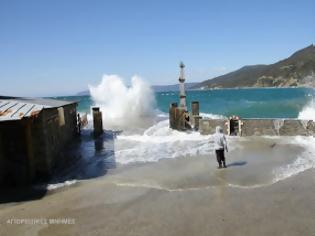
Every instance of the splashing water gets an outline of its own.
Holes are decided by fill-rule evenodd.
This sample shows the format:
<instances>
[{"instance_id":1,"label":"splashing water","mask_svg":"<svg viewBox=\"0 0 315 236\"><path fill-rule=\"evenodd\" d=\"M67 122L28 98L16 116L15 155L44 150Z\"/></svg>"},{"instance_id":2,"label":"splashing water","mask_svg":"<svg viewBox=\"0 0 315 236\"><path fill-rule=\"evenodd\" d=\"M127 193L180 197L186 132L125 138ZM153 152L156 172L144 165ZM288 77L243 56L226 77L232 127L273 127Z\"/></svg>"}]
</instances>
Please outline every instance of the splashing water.
<instances>
[{"instance_id":1,"label":"splashing water","mask_svg":"<svg viewBox=\"0 0 315 236\"><path fill-rule=\"evenodd\" d=\"M302 109L303 110L299 112L298 119L307 120L315 120L315 102L313 97L312 100Z\"/></svg>"},{"instance_id":2,"label":"splashing water","mask_svg":"<svg viewBox=\"0 0 315 236\"><path fill-rule=\"evenodd\" d=\"M116 147L116 161L125 164L132 162L155 162L165 158L175 158L183 156L188 156L205 155L211 153L213 150L213 145L210 143L211 135L202 135L198 132L192 132L190 133L182 132L170 129L168 120L164 120L156 124L149 128L142 134L124 135L124 134L117 136Z\"/></svg>"},{"instance_id":3,"label":"splashing water","mask_svg":"<svg viewBox=\"0 0 315 236\"><path fill-rule=\"evenodd\" d=\"M173 93L170 95L156 94L159 107L163 112L157 112L155 97L149 85L138 76L131 77L131 86L126 86L121 77L114 75L104 75L102 81L96 86L89 86L90 91L94 104L102 109L105 128L124 130L116 136L114 150L116 162L122 165L137 162L157 162L162 159L196 158L201 156L214 157L214 147L211 135L204 136L196 132L180 132L169 128L168 115L167 111L169 102L178 100L178 94ZM228 171L232 177L234 172L244 171L244 176L257 176L252 182L244 184L240 181L232 179L228 185L232 187L247 188L266 186L288 178L309 169L315 168L315 149L313 137L295 137L290 138L269 136L271 137L261 137L258 144L264 147L270 138L278 145L271 149L266 149L266 154L276 152L279 157L272 162L267 156L260 159L254 155L252 160L250 156L246 157L247 164L242 169L232 168ZM247 93L254 93L255 90L244 91L236 90L229 91L224 90L212 91L188 91L193 99L200 100L202 105L201 116L216 119L225 119L229 114L215 107L223 108L225 104L229 105L226 109L239 105L237 98L234 104L234 96L232 103L229 99L230 94L246 93L245 99L248 97ZM298 108L289 117L303 119L315 119L315 101L311 101L301 110L303 106L309 99L300 101L299 98L294 97L292 102L287 97L291 90L277 90L275 94L282 95L276 102L286 105L290 108ZM261 111L266 112L265 107L274 112L269 106L275 102L265 101L259 96L256 101L256 92L249 101L245 100L241 103L245 110L250 106L255 118ZM228 137L230 156L229 162L232 162L234 151L239 151L243 148L250 148L256 142L245 142L246 138L236 138ZM304 148L295 157L286 159L281 157L282 145L290 145ZM251 171L252 166L264 164L266 178L259 179L257 174ZM76 182L67 182L61 185L51 185L50 189L66 186ZM139 127L143 128L132 132L125 131L132 127ZM275 90L259 90L259 93L268 94ZM279 117L288 117L284 109ZM149 183L142 179L138 184L145 184ZM208 162L215 164L215 159ZM301 96L305 99L305 91ZM244 147L242 142L248 143ZM173 97L166 99L168 95ZM88 146L88 150L94 150ZM275 107L280 110L276 103ZM228 91L229 96L225 95Z\"/></svg>"},{"instance_id":4,"label":"splashing water","mask_svg":"<svg viewBox=\"0 0 315 236\"><path fill-rule=\"evenodd\" d=\"M149 85L138 76L133 76L131 79L131 86L129 87L124 84L122 78L116 75L104 75L100 84L94 87L94 86L89 85L90 94L96 106L99 106L103 114L104 126L112 128L126 128L140 125L144 123L149 122L155 117L155 105L156 103L153 91Z\"/></svg>"},{"instance_id":5,"label":"splashing water","mask_svg":"<svg viewBox=\"0 0 315 236\"><path fill-rule=\"evenodd\" d=\"M315 168L315 162L314 153L315 155L314 137L306 137L296 136L298 137L294 137L291 141L293 145L294 144L298 143L305 148L305 151L301 153L293 163L290 163L286 165L282 166L274 171L275 176L274 183L285 179L298 174L306 170L313 168Z\"/></svg>"}]
</instances>

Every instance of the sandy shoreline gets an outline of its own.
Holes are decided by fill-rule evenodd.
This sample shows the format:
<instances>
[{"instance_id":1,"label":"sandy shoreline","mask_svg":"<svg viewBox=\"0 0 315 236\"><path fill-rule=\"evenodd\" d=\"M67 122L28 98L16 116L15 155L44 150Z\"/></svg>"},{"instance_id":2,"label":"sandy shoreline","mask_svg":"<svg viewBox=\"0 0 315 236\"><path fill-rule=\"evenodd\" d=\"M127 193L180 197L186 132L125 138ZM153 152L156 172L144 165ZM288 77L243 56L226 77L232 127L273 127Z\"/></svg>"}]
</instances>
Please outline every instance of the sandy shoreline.
<instances>
[{"instance_id":1,"label":"sandy shoreline","mask_svg":"<svg viewBox=\"0 0 315 236\"><path fill-rule=\"evenodd\" d=\"M274 170L286 163L292 163L303 150L300 146L282 144L271 139L266 141L245 140L238 145L247 146L246 150L239 148L228 154L229 169L217 171L214 157L199 156L173 159L163 159L156 163L136 164L120 166L106 175L95 179L81 181L71 186L52 191L40 199L16 204L0 204L0 235L164 235L315 235L315 170L311 169L274 183ZM75 224L8 224L7 219L56 219L65 218L74 220Z\"/></svg>"}]
</instances>

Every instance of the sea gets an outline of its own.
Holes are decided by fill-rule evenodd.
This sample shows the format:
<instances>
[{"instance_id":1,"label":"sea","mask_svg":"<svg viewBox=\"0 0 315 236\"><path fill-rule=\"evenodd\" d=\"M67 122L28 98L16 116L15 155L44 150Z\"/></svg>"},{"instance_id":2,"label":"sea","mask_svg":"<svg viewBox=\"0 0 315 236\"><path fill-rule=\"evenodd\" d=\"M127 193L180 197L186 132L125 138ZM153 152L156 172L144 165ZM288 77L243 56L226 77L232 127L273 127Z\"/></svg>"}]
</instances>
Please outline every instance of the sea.
<instances>
[{"instance_id":1,"label":"sea","mask_svg":"<svg viewBox=\"0 0 315 236\"><path fill-rule=\"evenodd\" d=\"M188 108L190 110L191 101L199 101L200 105L200 112L206 115L216 115L226 117L233 115L237 115L243 118L298 118L301 112L306 106L312 102L312 99L315 92L312 88L249 88L243 89L223 89L201 90L194 90L186 91ZM154 93L156 104L156 108L163 113L168 113L170 104L174 102L179 102L179 91L168 91L166 92L158 92ZM92 96L88 95L86 96L78 96L58 97L58 99L79 101L78 110L81 113L91 113L91 107L96 106Z\"/></svg>"},{"instance_id":2,"label":"sea","mask_svg":"<svg viewBox=\"0 0 315 236\"><path fill-rule=\"evenodd\" d=\"M59 168L48 189L53 189L70 185L84 179L94 178L105 175L109 171L118 167L139 164L152 163L167 159L206 157L212 155L214 151L211 135L201 135L195 131L180 132L169 128L168 113L170 103L179 102L179 91L154 92L146 81L136 76L132 78L128 87L120 77L113 75L106 75L98 85L89 86L90 96L76 96L58 97L56 99L78 101L78 112L82 115L87 114L89 125L83 129L80 142L69 150L69 155L78 157L71 168L61 171ZM237 115L242 118L270 118L315 119L314 88L236 88L230 89L193 90L186 91L188 110L192 101L199 101L201 116L211 118L224 118L233 115ZM277 169L270 169L270 184L315 167L315 146L313 137L297 137L287 138L262 136L262 143L271 140L288 145L297 143L305 149L301 154L277 167ZM91 134L93 129L91 110L94 106L100 107L103 117L104 135L95 140ZM246 137L228 137L229 148L231 152L240 147L239 143L245 141Z\"/></svg>"}]
</instances>

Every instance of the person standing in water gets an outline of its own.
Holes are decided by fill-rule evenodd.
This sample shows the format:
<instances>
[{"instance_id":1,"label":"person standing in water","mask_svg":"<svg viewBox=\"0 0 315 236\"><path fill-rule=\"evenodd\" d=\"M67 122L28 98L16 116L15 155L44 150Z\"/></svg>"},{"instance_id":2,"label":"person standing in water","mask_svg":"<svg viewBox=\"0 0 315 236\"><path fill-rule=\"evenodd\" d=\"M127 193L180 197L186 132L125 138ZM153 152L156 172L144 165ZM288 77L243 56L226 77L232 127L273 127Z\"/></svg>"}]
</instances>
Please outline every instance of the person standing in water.
<instances>
[{"instance_id":1,"label":"person standing in water","mask_svg":"<svg viewBox=\"0 0 315 236\"><path fill-rule=\"evenodd\" d=\"M228 152L227 143L226 138L223 132L223 129L219 126L216 127L216 132L213 136L215 153L216 153L216 157L219 165L218 168L220 169L223 168L221 167L226 168L225 158L224 151Z\"/></svg>"}]
</instances>

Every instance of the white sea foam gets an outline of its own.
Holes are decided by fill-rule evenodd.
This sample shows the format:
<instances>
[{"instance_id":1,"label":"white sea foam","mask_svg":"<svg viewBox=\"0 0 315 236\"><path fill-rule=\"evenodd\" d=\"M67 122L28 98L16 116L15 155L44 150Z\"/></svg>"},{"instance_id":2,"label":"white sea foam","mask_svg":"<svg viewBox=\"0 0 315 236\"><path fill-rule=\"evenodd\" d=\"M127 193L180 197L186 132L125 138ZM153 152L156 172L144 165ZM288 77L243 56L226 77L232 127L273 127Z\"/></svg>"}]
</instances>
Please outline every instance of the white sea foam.
<instances>
[{"instance_id":1,"label":"white sea foam","mask_svg":"<svg viewBox=\"0 0 315 236\"><path fill-rule=\"evenodd\" d=\"M215 119L226 119L227 117L222 115L210 113L200 113L200 116L204 118ZM164 112L162 112L158 110L156 110L156 113L158 117L167 118L169 117L169 114Z\"/></svg>"},{"instance_id":2,"label":"white sea foam","mask_svg":"<svg viewBox=\"0 0 315 236\"><path fill-rule=\"evenodd\" d=\"M111 128L115 127L124 128L140 124L145 119L149 119L155 117L155 99L154 94L149 84L148 84L138 76L133 76L131 79L131 86L129 87L123 83L123 79L116 75L104 75L100 84L96 86L89 85L91 96L96 106L99 106L103 114L104 126Z\"/></svg>"},{"instance_id":3,"label":"white sea foam","mask_svg":"<svg viewBox=\"0 0 315 236\"><path fill-rule=\"evenodd\" d=\"M218 119L225 119L228 117L221 115L217 114L205 113L200 113L200 116L204 117L203 118Z\"/></svg>"},{"instance_id":4,"label":"white sea foam","mask_svg":"<svg viewBox=\"0 0 315 236\"><path fill-rule=\"evenodd\" d=\"M76 181L78 180L70 180L63 182L54 184L50 184L47 186L47 190L54 190L65 187L70 186L78 182Z\"/></svg>"},{"instance_id":5,"label":"white sea foam","mask_svg":"<svg viewBox=\"0 0 315 236\"><path fill-rule=\"evenodd\" d=\"M254 188L258 188L268 186L287 179L291 177L299 174L305 171L310 169L315 168L315 138L313 137L296 136L296 137L291 138L288 144L292 143L292 144L296 145L297 144L303 147L304 151L300 154L297 157L294 161L281 166L273 170L272 173L273 176L271 182L269 182L247 186L245 186L234 184L229 184L230 187L241 188L245 189ZM274 139L274 137L268 136L263 137L266 138L270 138ZM277 137L280 139L282 138Z\"/></svg>"},{"instance_id":6,"label":"white sea foam","mask_svg":"<svg viewBox=\"0 0 315 236\"><path fill-rule=\"evenodd\" d=\"M313 168L315 168L315 138L313 137L306 137L298 136L291 139L292 144L298 144L302 146L305 150L305 151L300 154L295 161L286 165L280 167L275 170L274 171L275 178L274 179L274 183L285 179L298 174L306 170Z\"/></svg>"},{"instance_id":7,"label":"white sea foam","mask_svg":"<svg viewBox=\"0 0 315 236\"><path fill-rule=\"evenodd\" d=\"M169 114L167 113L162 112L158 110L156 110L157 117L164 118L168 118L169 116Z\"/></svg>"},{"instance_id":8,"label":"white sea foam","mask_svg":"<svg viewBox=\"0 0 315 236\"><path fill-rule=\"evenodd\" d=\"M209 155L213 152L212 135L201 135L197 132L181 132L168 128L168 120L164 120L147 129L143 134L135 135L117 135L115 157L117 162L124 164L135 162L155 162L165 158L179 158L184 156L192 158L201 155ZM307 170L315 167L315 138L311 137L304 137L298 136L291 139L285 139L278 137L280 143L287 144L297 144L303 147L305 151L300 154L293 162L285 164L271 171L272 176L271 181L249 185L244 185L233 183L227 183L227 186L234 188L248 189L264 187L271 185ZM123 183L116 183L120 186L133 187L140 187L151 188L170 191L188 191L199 190L214 187L212 185L200 187L186 188L170 188L157 184L152 185L145 182L129 183L128 181ZM75 180L71 180L60 183L48 185L47 190L53 190L70 186L78 182ZM232 151L241 147L239 141L248 141L235 137L229 138L229 149ZM261 137L266 139L275 138L271 136Z\"/></svg>"},{"instance_id":9,"label":"white sea foam","mask_svg":"<svg viewBox=\"0 0 315 236\"><path fill-rule=\"evenodd\" d=\"M132 162L156 162L163 158L178 158L184 156L193 158L200 155L209 155L213 153L212 135L200 135L199 132L182 132L170 129L169 126L168 120L164 120L147 129L143 134L135 135L118 135L116 143L116 161L125 164ZM303 137L299 136L288 139L284 139L280 137L267 136L261 138L268 139L278 139L278 141L284 144L293 144L301 146L304 150L293 162L285 164L273 170L270 174L272 174L271 182L258 184L249 186L238 186L241 188L255 188L269 185L298 174L304 171L315 167L315 138L311 137ZM229 149L232 150L242 148L241 144L244 138L228 137ZM237 187L237 185L230 184L231 187Z\"/></svg>"},{"instance_id":10,"label":"white sea foam","mask_svg":"<svg viewBox=\"0 0 315 236\"><path fill-rule=\"evenodd\" d=\"M155 104L154 95L149 85L138 77L133 77L132 82L130 87L125 86L121 78L115 75L105 75L101 83L97 87L89 86L92 97L96 105L100 107L103 113L104 120L104 124L110 128L118 126L123 128L141 123L146 117L156 121L157 116L160 119L167 119L156 123L141 133L133 133L129 134L124 132L116 137L115 144L115 157L117 162L124 164L135 162L155 162L165 158L176 158L184 156L194 157L200 155L208 155L213 152L213 145L211 135L202 135L198 132L180 132L169 128L168 113L164 113L155 109ZM273 178L271 182L249 186L241 186L230 183L229 187L254 188L269 185L293 176L311 168L315 168L315 151L314 138L310 137L295 137L290 140L295 144L300 144L305 150L292 163L288 163L272 171ZM315 105L313 100L299 113L298 119L315 120ZM205 113L200 113L202 117L213 119L226 119L226 117L221 115ZM236 148L240 141L236 138L229 138L229 149L232 150ZM70 185L65 183L50 186L51 189ZM265 138L282 139L281 137L263 137Z\"/></svg>"},{"instance_id":11,"label":"white sea foam","mask_svg":"<svg viewBox=\"0 0 315 236\"><path fill-rule=\"evenodd\" d=\"M187 156L208 155L213 152L212 135L202 135L198 132L181 132L169 128L169 120L164 120L145 130L143 134L125 135L124 134L117 136L115 156L116 154L116 161L124 164L132 162L154 162L164 158L175 158L183 156ZM233 149L231 144L229 149Z\"/></svg>"},{"instance_id":12,"label":"white sea foam","mask_svg":"<svg viewBox=\"0 0 315 236\"><path fill-rule=\"evenodd\" d=\"M299 112L298 119L307 120L315 120L315 103L313 98L302 110L302 111Z\"/></svg>"}]
</instances>

